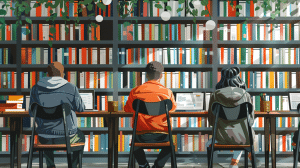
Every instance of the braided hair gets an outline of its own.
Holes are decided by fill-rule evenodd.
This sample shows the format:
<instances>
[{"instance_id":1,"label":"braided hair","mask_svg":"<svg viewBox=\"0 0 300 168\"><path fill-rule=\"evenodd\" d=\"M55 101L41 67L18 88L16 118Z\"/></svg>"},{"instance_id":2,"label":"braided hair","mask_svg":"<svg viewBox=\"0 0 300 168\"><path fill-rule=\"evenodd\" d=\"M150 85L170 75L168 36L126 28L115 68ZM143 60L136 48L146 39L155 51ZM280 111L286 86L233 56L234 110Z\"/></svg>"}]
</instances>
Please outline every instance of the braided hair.
<instances>
[{"instance_id":1,"label":"braided hair","mask_svg":"<svg viewBox=\"0 0 300 168\"><path fill-rule=\"evenodd\" d=\"M226 67L221 70L221 79L216 85L216 89L219 89L231 86L232 87L238 87L244 89L248 88L247 87L245 83L243 82L239 76L240 70L238 67Z\"/></svg>"}]
</instances>

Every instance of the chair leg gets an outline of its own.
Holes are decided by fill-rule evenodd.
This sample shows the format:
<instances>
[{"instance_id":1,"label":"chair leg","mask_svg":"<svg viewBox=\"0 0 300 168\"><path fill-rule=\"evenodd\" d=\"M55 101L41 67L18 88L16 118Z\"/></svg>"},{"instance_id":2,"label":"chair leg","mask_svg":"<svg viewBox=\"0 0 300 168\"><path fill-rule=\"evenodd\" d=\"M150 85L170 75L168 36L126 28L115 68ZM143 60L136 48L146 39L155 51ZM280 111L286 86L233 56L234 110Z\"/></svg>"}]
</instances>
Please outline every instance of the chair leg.
<instances>
[{"instance_id":1,"label":"chair leg","mask_svg":"<svg viewBox=\"0 0 300 168\"><path fill-rule=\"evenodd\" d=\"M256 162L256 158L255 153L253 146L251 146L251 156L252 162L251 160L252 164L251 162L253 168L257 168Z\"/></svg>"},{"instance_id":2,"label":"chair leg","mask_svg":"<svg viewBox=\"0 0 300 168\"><path fill-rule=\"evenodd\" d=\"M43 150L39 150L39 167L42 168L43 168Z\"/></svg>"},{"instance_id":3,"label":"chair leg","mask_svg":"<svg viewBox=\"0 0 300 168\"><path fill-rule=\"evenodd\" d=\"M132 158L134 157L133 154L133 145L131 145L129 158L128 163L128 168L131 168L132 167L132 163L134 159Z\"/></svg>"},{"instance_id":4,"label":"chair leg","mask_svg":"<svg viewBox=\"0 0 300 168\"><path fill-rule=\"evenodd\" d=\"M209 168L210 162L211 152L211 148L209 147L207 147L207 163Z\"/></svg>"},{"instance_id":5,"label":"chair leg","mask_svg":"<svg viewBox=\"0 0 300 168\"><path fill-rule=\"evenodd\" d=\"M82 161L83 151L82 149L79 153L79 168L82 168Z\"/></svg>"},{"instance_id":6,"label":"chair leg","mask_svg":"<svg viewBox=\"0 0 300 168\"><path fill-rule=\"evenodd\" d=\"M173 168L177 168L176 158L174 146L173 144L171 147L171 167Z\"/></svg>"},{"instance_id":7,"label":"chair leg","mask_svg":"<svg viewBox=\"0 0 300 168\"><path fill-rule=\"evenodd\" d=\"M213 155L214 151L211 147L210 156L210 157L209 161L210 159L209 164L209 168L212 168L213 166Z\"/></svg>"},{"instance_id":8,"label":"chair leg","mask_svg":"<svg viewBox=\"0 0 300 168\"><path fill-rule=\"evenodd\" d=\"M298 158L299 152L297 152L297 148L294 148L293 152L294 156L293 154L294 158L294 163L293 168L297 168L298 162Z\"/></svg>"},{"instance_id":9,"label":"chair leg","mask_svg":"<svg viewBox=\"0 0 300 168\"><path fill-rule=\"evenodd\" d=\"M72 157L71 153L72 152L68 153L67 154L68 168L72 168L72 163L71 159Z\"/></svg>"},{"instance_id":10,"label":"chair leg","mask_svg":"<svg viewBox=\"0 0 300 168\"><path fill-rule=\"evenodd\" d=\"M248 168L248 151L247 150L243 150L246 151L244 153L245 167L246 168Z\"/></svg>"}]
</instances>

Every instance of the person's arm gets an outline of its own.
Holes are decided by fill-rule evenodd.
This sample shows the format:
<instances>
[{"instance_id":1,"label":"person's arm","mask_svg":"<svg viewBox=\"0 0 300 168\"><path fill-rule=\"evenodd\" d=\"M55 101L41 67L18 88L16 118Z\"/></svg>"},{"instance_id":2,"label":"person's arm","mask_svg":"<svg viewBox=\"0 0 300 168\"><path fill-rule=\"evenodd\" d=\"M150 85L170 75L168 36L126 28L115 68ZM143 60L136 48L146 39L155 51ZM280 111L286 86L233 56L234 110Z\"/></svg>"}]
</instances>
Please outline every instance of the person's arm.
<instances>
[{"instance_id":1,"label":"person's arm","mask_svg":"<svg viewBox=\"0 0 300 168\"><path fill-rule=\"evenodd\" d=\"M84 102L83 102L78 90L78 89L75 85L75 88L74 99L72 103L73 109L75 112L83 112L85 108Z\"/></svg>"},{"instance_id":2,"label":"person's arm","mask_svg":"<svg viewBox=\"0 0 300 168\"><path fill-rule=\"evenodd\" d=\"M212 105L215 100L214 97L215 94L213 93L210 98L209 103L208 114L208 118L209 124L210 126L214 126L214 123L215 117L212 112Z\"/></svg>"},{"instance_id":3,"label":"person's arm","mask_svg":"<svg viewBox=\"0 0 300 168\"><path fill-rule=\"evenodd\" d=\"M128 98L128 99L125 106L124 107L124 111L126 112L130 112L134 113L136 111L132 108L132 104L134 100L133 90L132 90L129 95Z\"/></svg>"},{"instance_id":4,"label":"person's arm","mask_svg":"<svg viewBox=\"0 0 300 168\"><path fill-rule=\"evenodd\" d=\"M177 104L174 97L173 93L171 91L171 95L170 99L172 102L172 110L171 108L170 112L174 112L176 110L177 106Z\"/></svg>"},{"instance_id":5,"label":"person's arm","mask_svg":"<svg viewBox=\"0 0 300 168\"><path fill-rule=\"evenodd\" d=\"M29 108L29 115L32 117L34 117L32 113L31 107L32 103L37 102L36 100L37 92L36 86L33 86L30 92L30 97L29 106L28 110Z\"/></svg>"},{"instance_id":6,"label":"person's arm","mask_svg":"<svg viewBox=\"0 0 300 168\"><path fill-rule=\"evenodd\" d=\"M254 109L254 105L250 114L250 125L253 125L254 124L255 116ZM251 96L248 92L247 94L247 98L248 102L249 102L253 105L251 98Z\"/></svg>"}]
</instances>

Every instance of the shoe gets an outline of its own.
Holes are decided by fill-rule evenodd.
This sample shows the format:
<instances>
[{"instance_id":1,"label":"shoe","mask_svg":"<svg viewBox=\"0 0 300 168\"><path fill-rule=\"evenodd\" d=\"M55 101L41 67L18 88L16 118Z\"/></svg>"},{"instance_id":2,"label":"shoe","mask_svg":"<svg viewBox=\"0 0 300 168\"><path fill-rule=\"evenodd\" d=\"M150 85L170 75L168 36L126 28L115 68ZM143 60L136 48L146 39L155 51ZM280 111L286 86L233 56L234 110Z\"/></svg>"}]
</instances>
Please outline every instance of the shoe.
<instances>
[{"instance_id":1,"label":"shoe","mask_svg":"<svg viewBox=\"0 0 300 168\"><path fill-rule=\"evenodd\" d=\"M238 165L229 165L229 168L238 168Z\"/></svg>"},{"instance_id":2,"label":"shoe","mask_svg":"<svg viewBox=\"0 0 300 168\"><path fill-rule=\"evenodd\" d=\"M150 166L148 162L147 161L146 165L139 165L139 168L150 168Z\"/></svg>"},{"instance_id":3,"label":"shoe","mask_svg":"<svg viewBox=\"0 0 300 168\"><path fill-rule=\"evenodd\" d=\"M164 168L162 167L158 167L160 166L153 165L152 168Z\"/></svg>"}]
</instances>

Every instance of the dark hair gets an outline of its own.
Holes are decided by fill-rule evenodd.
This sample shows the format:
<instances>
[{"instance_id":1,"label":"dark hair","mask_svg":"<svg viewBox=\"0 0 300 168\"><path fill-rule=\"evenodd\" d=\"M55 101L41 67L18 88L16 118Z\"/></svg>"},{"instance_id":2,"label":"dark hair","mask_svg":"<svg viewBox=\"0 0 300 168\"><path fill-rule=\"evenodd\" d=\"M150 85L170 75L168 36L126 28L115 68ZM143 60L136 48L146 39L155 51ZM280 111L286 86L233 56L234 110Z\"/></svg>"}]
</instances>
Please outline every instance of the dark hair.
<instances>
[{"instance_id":1,"label":"dark hair","mask_svg":"<svg viewBox=\"0 0 300 168\"><path fill-rule=\"evenodd\" d=\"M47 68L48 75L51 77L54 76L61 76L64 72L64 66L59 62L54 62L50 64L49 64Z\"/></svg>"},{"instance_id":2,"label":"dark hair","mask_svg":"<svg viewBox=\"0 0 300 168\"><path fill-rule=\"evenodd\" d=\"M232 87L238 87L244 89L248 88L247 87L245 83L243 82L239 76L240 70L238 67L226 67L228 68L223 68L221 71L221 80L217 83L216 88L217 89L219 89L231 86Z\"/></svg>"},{"instance_id":3,"label":"dark hair","mask_svg":"<svg viewBox=\"0 0 300 168\"><path fill-rule=\"evenodd\" d=\"M145 70L150 80L155 79L159 79L160 77L160 76L164 70L164 69L163 65L160 62L154 61L150 62L149 62L146 67L146 70Z\"/></svg>"}]
</instances>

